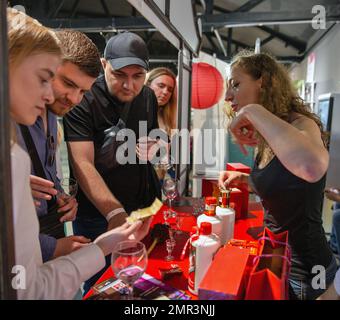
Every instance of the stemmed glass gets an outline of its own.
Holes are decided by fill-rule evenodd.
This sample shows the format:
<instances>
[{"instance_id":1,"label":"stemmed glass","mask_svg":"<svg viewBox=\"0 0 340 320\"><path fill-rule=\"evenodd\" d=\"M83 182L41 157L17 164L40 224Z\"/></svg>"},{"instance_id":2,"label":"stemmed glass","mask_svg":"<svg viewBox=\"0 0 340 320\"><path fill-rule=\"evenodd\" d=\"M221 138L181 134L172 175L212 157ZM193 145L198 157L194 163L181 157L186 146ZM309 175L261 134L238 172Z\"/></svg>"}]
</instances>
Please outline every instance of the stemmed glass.
<instances>
[{"instance_id":1,"label":"stemmed glass","mask_svg":"<svg viewBox=\"0 0 340 320\"><path fill-rule=\"evenodd\" d=\"M164 180L162 188L164 194L167 199L169 204L169 208L171 212L173 212L172 207L172 200L174 200L176 198L177 194L177 189L176 182L174 179L170 178Z\"/></svg>"},{"instance_id":2,"label":"stemmed glass","mask_svg":"<svg viewBox=\"0 0 340 320\"><path fill-rule=\"evenodd\" d=\"M166 171L173 167L172 164L173 163L172 158L169 153L169 144L165 143L164 142L161 138L160 140L158 140L159 149L160 153L160 157L156 159L156 160L153 164L156 170L158 169Z\"/></svg>"},{"instance_id":3,"label":"stemmed glass","mask_svg":"<svg viewBox=\"0 0 340 320\"><path fill-rule=\"evenodd\" d=\"M175 240L171 238L166 240L166 249L168 253L166 257L165 256L165 261L170 261L174 260L174 256L172 254L174 248L176 244Z\"/></svg>"},{"instance_id":4,"label":"stemmed glass","mask_svg":"<svg viewBox=\"0 0 340 320\"><path fill-rule=\"evenodd\" d=\"M169 208L168 212L164 213L164 215L166 214L167 215L167 219L165 219L166 223L170 226L169 232L170 234L170 238L173 238L173 231L171 227L174 224L170 222L174 220L176 221L175 223L178 230L178 220L177 213L172 208L172 200L174 200L177 196L177 189L176 182L173 178L168 178L164 180L162 188L164 194L167 199L169 204Z\"/></svg>"},{"instance_id":5,"label":"stemmed glass","mask_svg":"<svg viewBox=\"0 0 340 320\"><path fill-rule=\"evenodd\" d=\"M127 299L132 300L133 298L133 286L136 281L140 278L146 269L148 260L145 245L141 242L133 240L126 240L118 243L114 249L111 260L111 265L116 277L123 281L128 287L128 294Z\"/></svg>"},{"instance_id":6,"label":"stemmed glass","mask_svg":"<svg viewBox=\"0 0 340 320\"><path fill-rule=\"evenodd\" d=\"M72 178L65 178L60 180L60 185L61 189L59 191L58 189L57 199L59 203L59 207L67 203L76 196L78 189L78 184L76 180Z\"/></svg>"}]
</instances>

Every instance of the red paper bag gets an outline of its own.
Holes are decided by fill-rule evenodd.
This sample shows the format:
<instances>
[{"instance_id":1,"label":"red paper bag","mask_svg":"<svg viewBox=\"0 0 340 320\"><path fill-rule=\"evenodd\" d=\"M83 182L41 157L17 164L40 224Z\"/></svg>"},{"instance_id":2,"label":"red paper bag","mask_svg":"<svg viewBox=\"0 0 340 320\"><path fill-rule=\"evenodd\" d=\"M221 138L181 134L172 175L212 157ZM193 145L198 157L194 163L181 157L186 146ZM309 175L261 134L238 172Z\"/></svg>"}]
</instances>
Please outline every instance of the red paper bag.
<instances>
[{"instance_id":1,"label":"red paper bag","mask_svg":"<svg viewBox=\"0 0 340 320\"><path fill-rule=\"evenodd\" d=\"M288 288L288 278L291 264L290 249L288 242L288 231L278 234L272 233L269 229L265 228L263 237L259 239L259 248L258 255L254 259L254 265L249 276L245 299L248 300L287 300L289 291Z\"/></svg>"}]
</instances>

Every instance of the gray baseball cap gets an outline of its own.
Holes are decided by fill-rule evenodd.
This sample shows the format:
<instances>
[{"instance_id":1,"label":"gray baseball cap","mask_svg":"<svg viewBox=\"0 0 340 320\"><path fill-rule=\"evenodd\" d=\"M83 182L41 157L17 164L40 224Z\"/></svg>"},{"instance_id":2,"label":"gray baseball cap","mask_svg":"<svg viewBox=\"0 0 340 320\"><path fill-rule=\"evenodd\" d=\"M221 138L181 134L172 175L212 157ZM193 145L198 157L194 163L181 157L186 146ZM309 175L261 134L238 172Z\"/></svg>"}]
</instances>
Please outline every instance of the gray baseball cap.
<instances>
[{"instance_id":1,"label":"gray baseball cap","mask_svg":"<svg viewBox=\"0 0 340 320\"><path fill-rule=\"evenodd\" d=\"M149 69L149 56L147 47L144 41L141 37L136 34L129 32L122 32L110 38L106 45L104 52L104 57L111 65L114 70L117 70L129 65L138 65L142 67L147 70Z\"/></svg>"}]
</instances>

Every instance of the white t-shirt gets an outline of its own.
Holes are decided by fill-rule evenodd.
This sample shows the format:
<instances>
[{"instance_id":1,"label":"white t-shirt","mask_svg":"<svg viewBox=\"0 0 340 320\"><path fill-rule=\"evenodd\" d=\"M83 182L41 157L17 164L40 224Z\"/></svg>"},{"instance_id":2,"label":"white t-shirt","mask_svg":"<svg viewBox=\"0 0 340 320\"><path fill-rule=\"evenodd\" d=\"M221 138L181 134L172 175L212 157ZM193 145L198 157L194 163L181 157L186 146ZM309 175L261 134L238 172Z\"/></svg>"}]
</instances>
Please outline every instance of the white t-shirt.
<instances>
[{"instance_id":1,"label":"white t-shirt","mask_svg":"<svg viewBox=\"0 0 340 320\"><path fill-rule=\"evenodd\" d=\"M17 265L25 266L26 276L26 289L17 289L18 299L72 299L80 287L81 283L86 280L99 271L105 266L105 258L103 253L97 245L91 244L68 255L43 263L42 260L39 238L39 224L32 196L29 182L30 168L30 160L26 152L15 143L11 149L13 213L16 266Z\"/></svg>"}]
</instances>

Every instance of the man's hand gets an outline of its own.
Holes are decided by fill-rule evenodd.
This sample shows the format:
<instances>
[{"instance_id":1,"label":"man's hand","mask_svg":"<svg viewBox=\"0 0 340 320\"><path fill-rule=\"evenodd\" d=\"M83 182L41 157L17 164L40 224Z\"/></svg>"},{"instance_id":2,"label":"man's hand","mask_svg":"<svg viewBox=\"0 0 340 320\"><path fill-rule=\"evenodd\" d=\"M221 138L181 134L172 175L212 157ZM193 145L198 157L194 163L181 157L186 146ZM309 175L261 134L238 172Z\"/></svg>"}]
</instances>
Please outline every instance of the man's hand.
<instances>
[{"instance_id":1,"label":"man's hand","mask_svg":"<svg viewBox=\"0 0 340 320\"><path fill-rule=\"evenodd\" d=\"M155 156L157 152L160 148L161 144L156 141L158 140L150 139L146 138L148 137L143 137L138 140L138 142L136 146L136 152L139 159L143 161L152 161L152 160Z\"/></svg>"},{"instance_id":2,"label":"man's hand","mask_svg":"<svg viewBox=\"0 0 340 320\"><path fill-rule=\"evenodd\" d=\"M126 223L126 219L128 216L128 215L125 211L124 213L120 213L114 216L109 220L108 225L107 231L109 231L113 229L121 226Z\"/></svg>"},{"instance_id":3,"label":"man's hand","mask_svg":"<svg viewBox=\"0 0 340 320\"><path fill-rule=\"evenodd\" d=\"M69 236L57 240L57 243L53 258L55 258L66 255L85 246L86 246L92 241L82 236Z\"/></svg>"},{"instance_id":4,"label":"man's hand","mask_svg":"<svg viewBox=\"0 0 340 320\"><path fill-rule=\"evenodd\" d=\"M328 199L336 202L340 202L340 190L335 188L328 188L324 190L325 194Z\"/></svg>"},{"instance_id":5,"label":"man's hand","mask_svg":"<svg viewBox=\"0 0 340 320\"><path fill-rule=\"evenodd\" d=\"M40 203L37 199L46 200L50 200L53 196L57 195L57 191L54 187L54 183L53 182L34 175L30 175L30 183L32 195L35 200L35 205L39 207Z\"/></svg>"},{"instance_id":6,"label":"man's hand","mask_svg":"<svg viewBox=\"0 0 340 320\"><path fill-rule=\"evenodd\" d=\"M78 203L76 199L74 198L71 199L66 202L65 202L60 198L58 198L57 201L58 207L59 205L58 212L61 213L66 213L60 218L60 222L62 223L68 221L74 221L76 217L78 207Z\"/></svg>"}]
</instances>

